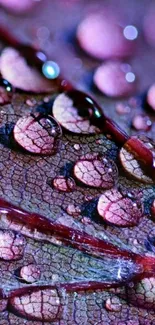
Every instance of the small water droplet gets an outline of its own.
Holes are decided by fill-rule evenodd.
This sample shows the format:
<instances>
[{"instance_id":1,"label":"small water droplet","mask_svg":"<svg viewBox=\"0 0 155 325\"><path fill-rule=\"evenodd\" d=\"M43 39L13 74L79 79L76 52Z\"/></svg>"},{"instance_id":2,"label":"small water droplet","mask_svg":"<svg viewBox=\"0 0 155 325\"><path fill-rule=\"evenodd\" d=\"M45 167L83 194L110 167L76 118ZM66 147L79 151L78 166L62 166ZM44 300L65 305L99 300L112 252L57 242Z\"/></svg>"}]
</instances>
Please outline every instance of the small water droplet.
<instances>
[{"instance_id":1,"label":"small water droplet","mask_svg":"<svg viewBox=\"0 0 155 325\"><path fill-rule=\"evenodd\" d=\"M83 217L81 220L81 222L85 225L89 225L93 223L91 221L90 218L86 217Z\"/></svg>"},{"instance_id":2,"label":"small water droplet","mask_svg":"<svg viewBox=\"0 0 155 325\"><path fill-rule=\"evenodd\" d=\"M34 107L36 104L36 100L34 99L28 99L27 98L26 103L29 107Z\"/></svg>"},{"instance_id":3,"label":"small water droplet","mask_svg":"<svg viewBox=\"0 0 155 325\"><path fill-rule=\"evenodd\" d=\"M25 281L28 283L33 283L39 280L41 275L40 269L37 265L33 264L28 264L30 265L23 266L20 270L20 277Z\"/></svg>"},{"instance_id":4,"label":"small water droplet","mask_svg":"<svg viewBox=\"0 0 155 325\"><path fill-rule=\"evenodd\" d=\"M80 215L81 211L80 207L76 206L72 204L69 204L66 211L67 211L68 214L72 216L76 217Z\"/></svg>"},{"instance_id":5,"label":"small water droplet","mask_svg":"<svg viewBox=\"0 0 155 325\"><path fill-rule=\"evenodd\" d=\"M137 130L147 131L151 128L152 124L151 120L150 119L148 116L140 115L141 114L137 115L133 118L132 122L132 126Z\"/></svg>"},{"instance_id":6,"label":"small water droplet","mask_svg":"<svg viewBox=\"0 0 155 325\"><path fill-rule=\"evenodd\" d=\"M75 182L74 179L70 177L65 177L60 175L56 177L55 177L52 182L55 189L56 189L63 192L70 192L74 190L76 185L75 186Z\"/></svg>"},{"instance_id":7,"label":"small water droplet","mask_svg":"<svg viewBox=\"0 0 155 325\"><path fill-rule=\"evenodd\" d=\"M115 297L111 297L113 298L108 298L105 303L105 307L108 311L119 312L121 310L122 306L120 301L119 298Z\"/></svg>"},{"instance_id":8,"label":"small water droplet","mask_svg":"<svg viewBox=\"0 0 155 325\"><path fill-rule=\"evenodd\" d=\"M116 106L116 112L121 115L125 114L130 113L131 109L130 111L130 107L122 103L118 103Z\"/></svg>"},{"instance_id":9,"label":"small water droplet","mask_svg":"<svg viewBox=\"0 0 155 325\"><path fill-rule=\"evenodd\" d=\"M73 146L75 150L79 151L80 149L80 144L74 144L74 146Z\"/></svg>"},{"instance_id":10,"label":"small water droplet","mask_svg":"<svg viewBox=\"0 0 155 325\"><path fill-rule=\"evenodd\" d=\"M131 40L131 41L136 39L138 36L138 30L135 26L131 25L127 25L124 29L123 32L124 36L127 40Z\"/></svg>"}]
</instances>

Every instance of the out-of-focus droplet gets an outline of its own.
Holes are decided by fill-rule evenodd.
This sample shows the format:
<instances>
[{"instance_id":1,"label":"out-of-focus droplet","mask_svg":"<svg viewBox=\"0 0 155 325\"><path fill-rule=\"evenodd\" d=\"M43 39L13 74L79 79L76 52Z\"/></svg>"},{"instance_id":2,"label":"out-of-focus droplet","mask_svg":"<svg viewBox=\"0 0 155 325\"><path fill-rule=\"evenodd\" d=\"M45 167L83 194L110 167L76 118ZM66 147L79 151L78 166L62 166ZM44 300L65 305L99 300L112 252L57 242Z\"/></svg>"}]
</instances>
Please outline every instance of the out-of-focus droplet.
<instances>
[{"instance_id":1,"label":"out-of-focus droplet","mask_svg":"<svg viewBox=\"0 0 155 325\"><path fill-rule=\"evenodd\" d=\"M128 106L123 103L118 103L116 106L116 112L121 115L122 115L130 113L131 110L129 106Z\"/></svg>"},{"instance_id":2,"label":"out-of-focus droplet","mask_svg":"<svg viewBox=\"0 0 155 325\"><path fill-rule=\"evenodd\" d=\"M95 72L94 77L94 82L98 89L106 95L110 97L124 97L129 96L135 92L137 88L137 84L135 75L132 71L128 71L131 70L131 66L127 65L127 70L125 66L125 65L119 62L106 62L99 66Z\"/></svg>"},{"instance_id":3,"label":"out-of-focus droplet","mask_svg":"<svg viewBox=\"0 0 155 325\"><path fill-rule=\"evenodd\" d=\"M152 124L152 123L149 117L147 116L146 116L139 114L140 115L136 115L133 119L132 121L132 125L136 130L141 131L139 130L143 131L147 131L151 128Z\"/></svg>"},{"instance_id":4,"label":"out-of-focus droplet","mask_svg":"<svg viewBox=\"0 0 155 325\"><path fill-rule=\"evenodd\" d=\"M80 144L74 144L74 146L73 146L76 151L79 151L80 149Z\"/></svg>"},{"instance_id":5,"label":"out-of-focus droplet","mask_svg":"<svg viewBox=\"0 0 155 325\"><path fill-rule=\"evenodd\" d=\"M58 64L56 62L52 61L47 61L43 64L42 69L43 75L48 79L55 79L59 76L60 72L60 68Z\"/></svg>"}]
</instances>

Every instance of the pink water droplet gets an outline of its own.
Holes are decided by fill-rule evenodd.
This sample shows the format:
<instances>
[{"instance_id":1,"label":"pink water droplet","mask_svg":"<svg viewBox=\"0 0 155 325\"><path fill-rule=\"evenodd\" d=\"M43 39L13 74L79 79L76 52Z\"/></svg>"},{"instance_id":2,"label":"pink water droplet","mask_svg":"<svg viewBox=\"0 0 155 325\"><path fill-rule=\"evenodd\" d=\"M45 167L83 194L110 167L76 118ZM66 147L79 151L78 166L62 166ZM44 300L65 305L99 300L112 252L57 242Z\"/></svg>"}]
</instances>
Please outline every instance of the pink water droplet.
<instances>
[{"instance_id":1,"label":"pink water droplet","mask_svg":"<svg viewBox=\"0 0 155 325\"><path fill-rule=\"evenodd\" d=\"M143 142L145 143L145 147L149 149L152 152L153 158L155 154L155 147L153 142L149 139L145 137L144 138L142 137L136 138L138 137L131 137L125 144L121 149L120 151L119 158L120 156L120 161L124 169L129 176L145 183L149 183L152 184L153 182L152 178L149 175L148 177L148 173L147 169L145 173L145 171L141 166L141 160L138 158L136 156L133 150L132 149L132 143L134 143L134 145L138 147L142 141L143 144Z\"/></svg>"},{"instance_id":2,"label":"pink water droplet","mask_svg":"<svg viewBox=\"0 0 155 325\"><path fill-rule=\"evenodd\" d=\"M57 147L57 141L60 136L61 136L62 132L61 133L61 128L58 124L53 117L49 116L49 115L45 117L45 116L38 113L35 113L28 116L20 118L15 125L13 133L14 133L14 137L18 144L26 150L33 153L38 154L48 155L54 153Z\"/></svg>"},{"instance_id":3,"label":"pink water droplet","mask_svg":"<svg viewBox=\"0 0 155 325\"><path fill-rule=\"evenodd\" d=\"M15 0L0 0L0 5L4 6L4 7L12 12L19 14L24 13L28 11L33 7L36 2L31 0L21 0L23 1Z\"/></svg>"},{"instance_id":4,"label":"pink water droplet","mask_svg":"<svg viewBox=\"0 0 155 325\"><path fill-rule=\"evenodd\" d=\"M81 134L79 133L86 134L90 134L99 133L100 131L97 127L91 124L90 120L90 116L91 112L90 112L95 105L91 99L85 94L79 91L71 91L67 93L63 93L57 96L54 102L53 107L53 115L55 118L61 125L63 127L69 131L74 133Z\"/></svg>"},{"instance_id":5,"label":"pink water droplet","mask_svg":"<svg viewBox=\"0 0 155 325\"><path fill-rule=\"evenodd\" d=\"M50 322L59 318L60 314L60 307L61 303L59 295L56 289L52 289L47 288L41 289L38 287L32 287L31 289L27 290L27 293L14 296L14 297L10 298L9 303L13 311L17 312L18 314L27 319L32 320L42 321L46 322Z\"/></svg>"},{"instance_id":6,"label":"pink water droplet","mask_svg":"<svg viewBox=\"0 0 155 325\"><path fill-rule=\"evenodd\" d=\"M124 64L123 64L119 62L109 62L111 61L104 63L100 66L99 66L95 72L94 77L94 82L98 89L106 95L110 97L120 97L129 96L134 93L136 92L136 88L137 84L135 74L131 71L131 67L129 65L129 71L126 71L126 69L124 69Z\"/></svg>"},{"instance_id":7,"label":"pink water droplet","mask_svg":"<svg viewBox=\"0 0 155 325\"><path fill-rule=\"evenodd\" d=\"M74 168L74 174L77 179L82 183L89 186L93 187L102 188L110 188L116 183L118 175L117 167L115 163L111 160L108 159L97 153L93 153L95 154L88 154L84 156L83 156L75 163Z\"/></svg>"},{"instance_id":8,"label":"pink water droplet","mask_svg":"<svg viewBox=\"0 0 155 325\"><path fill-rule=\"evenodd\" d=\"M149 117L144 115L138 114L140 115L136 115L133 119L132 121L132 125L136 130L141 131L139 130L143 131L147 131L151 128L152 124L152 123Z\"/></svg>"},{"instance_id":9,"label":"pink water droplet","mask_svg":"<svg viewBox=\"0 0 155 325\"><path fill-rule=\"evenodd\" d=\"M29 66L25 58L16 50L12 48L6 48L1 52L0 63L1 73L3 77L4 78L10 82L15 88L18 88L25 91L38 93L49 92L55 92L57 88L57 86L54 81L48 80L42 76L40 72L35 68L31 66Z\"/></svg>"},{"instance_id":10,"label":"pink water droplet","mask_svg":"<svg viewBox=\"0 0 155 325\"><path fill-rule=\"evenodd\" d=\"M119 312L121 310L122 306L120 301L118 297L111 297L113 298L108 298L105 303L105 307L108 311Z\"/></svg>"},{"instance_id":11,"label":"pink water droplet","mask_svg":"<svg viewBox=\"0 0 155 325\"><path fill-rule=\"evenodd\" d=\"M154 84L152 85L151 85L147 93L147 95L146 100L148 104L153 111L155 111L155 84Z\"/></svg>"},{"instance_id":12,"label":"pink water droplet","mask_svg":"<svg viewBox=\"0 0 155 325\"><path fill-rule=\"evenodd\" d=\"M81 211L80 207L78 206L73 205L75 204L69 204L66 210L68 214L72 216L77 217L80 215Z\"/></svg>"},{"instance_id":13,"label":"pink water droplet","mask_svg":"<svg viewBox=\"0 0 155 325\"><path fill-rule=\"evenodd\" d=\"M20 270L20 277L25 281L28 283L32 283L38 281L40 279L41 273L40 269L37 265L33 264L28 264L30 265L23 266Z\"/></svg>"},{"instance_id":14,"label":"pink water droplet","mask_svg":"<svg viewBox=\"0 0 155 325\"><path fill-rule=\"evenodd\" d=\"M130 107L122 103L118 103L116 106L116 112L121 115L127 114L130 113L131 109L130 111Z\"/></svg>"},{"instance_id":15,"label":"pink water droplet","mask_svg":"<svg viewBox=\"0 0 155 325\"><path fill-rule=\"evenodd\" d=\"M37 103L35 99L28 99L27 98L26 103L29 107L34 107L36 104Z\"/></svg>"},{"instance_id":16,"label":"pink water droplet","mask_svg":"<svg viewBox=\"0 0 155 325\"><path fill-rule=\"evenodd\" d=\"M70 177L65 177L60 175L60 176L55 177L53 180L53 184L54 188L60 191L65 192L70 192L74 190L76 185L74 179Z\"/></svg>"},{"instance_id":17,"label":"pink water droplet","mask_svg":"<svg viewBox=\"0 0 155 325\"><path fill-rule=\"evenodd\" d=\"M21 235L10 230L0 230L0 258L4 260L8 260L8 261L21 259L23 256L26 242L24 237Z\"/></svg>"},{"instance_id":18,"label":"pink water droplet","mask_svg":"<svg viewBox=\"0 0 155 325\"><path fill-rule=\"evenodd\" d=\"M77 38L80 45L88 54L100 59L115 58L121 58L126 57L134 53L136 42L136 37L130 39L126 37L129 35L121 25L120 18L115 15L111 12L107 11L103 11L105 12L91 14L85 17L83 21L79 25L77 31Z\"/></svg>"},{"instance_id":19,"label":"pink water droplet","mask_svg":"<svg viewBox=\"0 0 155 325\"><path fill-rule=\"evenodd\" d=\"M97 205L97 209L100 216L107 222L114 225L119 226L127 227L128 226L134 226L138 224L140 219L142 218L142 208L139 203L137 204L136 200L133 200L129 198L122 195L121 192L116 189L112 189L112 190L107 191L103 194L100 197Z\"/></svg>"}]
</instances>

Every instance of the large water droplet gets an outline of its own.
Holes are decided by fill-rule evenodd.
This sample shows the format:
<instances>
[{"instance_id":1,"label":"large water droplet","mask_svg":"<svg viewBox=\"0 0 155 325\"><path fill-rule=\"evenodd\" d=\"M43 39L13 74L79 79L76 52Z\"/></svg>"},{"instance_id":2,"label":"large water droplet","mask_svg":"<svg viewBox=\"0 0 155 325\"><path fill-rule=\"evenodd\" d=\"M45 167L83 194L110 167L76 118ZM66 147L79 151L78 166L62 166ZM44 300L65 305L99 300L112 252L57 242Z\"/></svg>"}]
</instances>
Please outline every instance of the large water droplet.
<instances>
[{"instance_id":1,"label":"large water droplet","mask_svg":"<svg viewBox=\"0 0 155 325\"><path fill-rule=\"evenodd\" d=\"M100 197L98 202L97 209L99 214L104 220L105 221L111 224L118 226L122 226L124 227L137 225L142 216L142 208L139 204L139 201L136 205L136 201L122 195L121 192L115 189L114 189L107 191L103 194Z\"/></svg>"},{"instance_id":2,"label":"large water droplet","mask_svg":"<svg viewBox=\"0 0 155 325\"><path fill-rule=\"evenodd\" d=\"M121 310L122 306L119 298L117 297L111 297L113 298L108 298L105 303L105 308L109 311L115 312L119 312Z\"/></svg>"},{"instance_id":3,"label":"large water droplet","mask_svg":"<svg viewBox=\"0 0 155 325\"><path fill-rule=\"evenodd\" d=\"M95 154L88 154L82 157L75 163L74 168L74 174L77 179L82 183L89 186L99 188L110 188L116 183L118 175L117 167L113 161L106 158L97 153L93 153Z\"/></svg>"},{"instance_id":4,"label":"large water droplet","mask_svg":"<svg viewBox=\"0 0 155 325\"><path fill-rule=\"evenodd\" d=\"M34 113L26 117L23 117L18 120L14 128L14 137L18 144L26 150L33 153L38 154L48 155L54 153L57 147L57 141L60 136L61 136L62 132L61 133L61 128L55 120L54 118L49 115L46 116L38 113Z\"/></svg>"},{"instance_id":5,"label":"large water droplet","mask_svg":"<svg viewBox=\"0 0 155 325\"><path fill-rule=\"evenodd\" d=\"M53 320L57 320L60 316L60 305L61 303L60 298L56 289L50 288L52 289L48 288L41 289L38 287L32 287L31 289L27 289L27 293L23 294L22 293L18 295L14 296L9 300L9 303L12 309L16 312L23 317L27 319L40 321L45 322L52 322Z\"/></svg>"},{"instance_id":6,"label":"large water droplet","mask_svg":"<svg viewBox=\"0 0 155 325\"><path fill-rule=\"evenodd\" d=\"M17 260L22 258L23 256L26 242L24 237L21 235L10 230L0 230L0 258L4 260Z\"/></svg>"}]
</instances>

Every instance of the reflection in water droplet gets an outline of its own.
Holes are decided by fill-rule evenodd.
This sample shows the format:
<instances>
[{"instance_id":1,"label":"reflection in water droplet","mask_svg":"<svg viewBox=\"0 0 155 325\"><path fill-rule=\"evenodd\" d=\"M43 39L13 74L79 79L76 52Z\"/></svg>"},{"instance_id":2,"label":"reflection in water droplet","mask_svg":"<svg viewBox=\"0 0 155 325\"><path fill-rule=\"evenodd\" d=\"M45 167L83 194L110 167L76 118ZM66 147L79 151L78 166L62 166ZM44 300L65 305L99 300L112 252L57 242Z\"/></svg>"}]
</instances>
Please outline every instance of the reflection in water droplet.
<instances>
[{"instance_id":1,"label":"reflection in water droplet","mask_svg":"<svg viewBox=\"0 0 155 325\"><path fill-rule=\"evenodd\" d=\"M59 76L60 72L60 68L58 64L56 62L52 61L47 61L43 64L42 69L43 75L48 79L55 79Z\"/></svg>"},{"instance_id":2,"label":"reflection in water droplet","mask_svg":"<svg viewBox=\"0 0 155 325\"><path fill-rule=\"evenodd\" d=\"M138 36L138 30L135 26L131 25L129 25L125 27L123 31L124 37L129 40L135 40Z\"/></svg>"},{"instance_id":3,"label":"reflection in water droplet","mask_svg":"<svg viewBox=\"0 0 155 325\"><path fill-rule=\"evenodd\" d=\"M72 177L67 177L69 178L60 175L60 176L55 177L53 180L53 184L54 188L60 191L65 192L70 192L74 190L75 188L75 183L74 179L70 178Z\"/></svg>"},{"instance_id":4,"label":"reflection in water droplet","mask_svg":"<svg viewBox=\"0 0 155 325\"><path fill-rule=\"evenodd\" d=\"M37 265L33 264L28 264L30 265L23 266L20 270L20 277L25 281L29 283L31 283L35 282L39 280L41 275L40 269Z\"/></svg>"}]
</instances>

